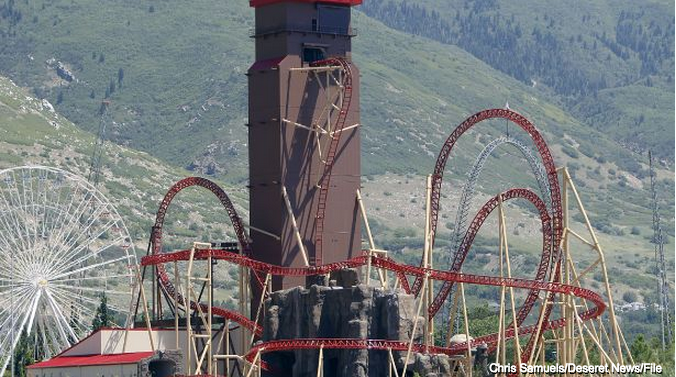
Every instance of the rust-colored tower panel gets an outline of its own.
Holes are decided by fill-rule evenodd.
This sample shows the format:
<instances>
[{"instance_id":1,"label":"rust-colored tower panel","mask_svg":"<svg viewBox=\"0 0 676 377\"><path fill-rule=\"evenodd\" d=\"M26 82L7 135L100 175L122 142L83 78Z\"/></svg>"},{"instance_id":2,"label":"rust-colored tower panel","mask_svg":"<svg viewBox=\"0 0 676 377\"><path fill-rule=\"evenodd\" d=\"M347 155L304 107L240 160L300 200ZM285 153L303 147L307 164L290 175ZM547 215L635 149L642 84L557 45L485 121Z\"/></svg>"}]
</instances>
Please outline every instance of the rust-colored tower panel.
<instances>
[{"instance_id":1,"label":"rust-colored tower panel","mask_svg":"<svg viewBox=\"0 0 676 377\"><path fill-rule=\"evenodd\" d=\"M327 2L302 0L251 0L256 13L255 41L256 45L256 62L249 68L249 155L250 177L250 217L253 258L282 266L300 266L322 264L348 259L359 254L361 245L361 222L355 195L360 183L359 71L351 61L351 39L354 35L350 22L352 5L360 4L361 0L335 0ZM321 210L320 193L333 139L337 146L330 172L330 182L325 210ZM273 290L305 284L305 278L277 277L273 279ZM342 69L334 64L312 64L333 57L345 58L349 69ZM257 284L253 282L252 310L256 310L260 293ZM302 242L300 246L284 195L285 190ZM317 234L318 218L324 212L323 232ZM316 246L318 237L322 244L320 257ZM348 74L352 80L349 87L343 85Z\"/></svg>"}]
</instances>

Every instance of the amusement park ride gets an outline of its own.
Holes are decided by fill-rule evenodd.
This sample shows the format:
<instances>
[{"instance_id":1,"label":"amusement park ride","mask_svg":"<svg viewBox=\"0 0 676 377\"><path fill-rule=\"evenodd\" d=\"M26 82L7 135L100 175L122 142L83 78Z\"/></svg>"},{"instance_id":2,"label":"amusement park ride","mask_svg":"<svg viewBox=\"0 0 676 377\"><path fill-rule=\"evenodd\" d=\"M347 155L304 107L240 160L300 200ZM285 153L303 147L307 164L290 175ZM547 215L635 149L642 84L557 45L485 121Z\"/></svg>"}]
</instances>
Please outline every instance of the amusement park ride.
<instances>
[{"instance_id":1,"label":"amusement park ride","mask_svg":"<svg viewBox=\"0 0 676 377\"><path fill-rule=\"evenodd\" d=\"M246 226L225 191L207 178L185 178L171 187L159 206L147 253L137 268L131 255L124 256L131 267L125 277L134 279L135 320L150 335L152 352L162 348L153 342L153 329L171 329L176 339L166 347L182 350L186 376L228 376L287 375L268 362L267 355L281 351L318 350L316 377L327 373L323 359L325 350L364 349L386 353L390 362L382 376L407 376L412 353L448 355L454 375L471 376L477 347L486 347L491 358L502 364L531 363L624 364L633 360L615 315L604 252L587 217L581 198L566 168L558 168L542 134L526 117L508 109L486 109L467 118L446 138L431 175L427 179L423 253L418 267L397 262L375 244L360 191L359 73L351 58L350 8L362 0L250 0L256 15L256 61L249 70L250 221ZM298 286L308 286L333 272L347 268L360 270L363 283L415 297L415 318L409 339L307 338L268 340L263 333L266 300L272 292ZM477 158L464 185L453 232L451 264L448 270L435 269L433 263L445 170L455 146L465 132L491 119L503 119L519 127L529 143L504 135L487 144ZM181 191L194 186L207 189L216 196L225 209L238 241L233 244L195 244L187 250L165 251L162 245L164 221L171 203ZM486 159L501 145L511 145L520 151L529 164L538 185L537 189L513 187L490 198L468 223L469 206ZM535 208L541 222L542 253L534 276L530 279L513 277L504 204L513 200L527 201ZM497 211L499 242L499 276L484 276L461 271L475 238L489 216ZM469 285L493 286L500 291L498 332L491 334L470 334L465 288ZM214 269L217 261L234 264L239 268L238 311L214 306ZM14 349L3 324L15 320L3 309L2 351ZM586 232L571 228L571 210L582 215ZM602 294L590 290L586 282L590 276L600 276ZM23 284L25 295L50 291L30 282ZM446 303L450 303L450 321L439 324L439 312ZM435 342L435 318L438 326L447 327L442 345ZM34 323L35 307L31 307L23 318L25 323ZM583 252L594 257L582 267L576 262ZM461 316L464 327L454 334L455 316ZM40 334L57 336L48 326ZM362 227L366 236L366 247L362 249ZM78 333L64 343L72 344ZM57 318L58 306L51 305ZM0 217L0 224L11 218Z\"/></svg>"}]
</instances>

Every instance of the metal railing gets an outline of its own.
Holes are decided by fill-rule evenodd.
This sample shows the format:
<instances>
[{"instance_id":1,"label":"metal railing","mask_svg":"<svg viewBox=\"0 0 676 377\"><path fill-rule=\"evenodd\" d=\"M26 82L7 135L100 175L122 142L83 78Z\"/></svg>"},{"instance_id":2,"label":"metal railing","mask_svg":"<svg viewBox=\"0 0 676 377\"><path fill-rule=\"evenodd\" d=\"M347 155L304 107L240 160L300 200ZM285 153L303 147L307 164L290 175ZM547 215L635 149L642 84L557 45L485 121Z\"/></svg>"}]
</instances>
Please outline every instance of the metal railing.
<instances>
[{"instance_id":1,"label":"metal railing","mask_svg":"<svg viewBox=\"0 0 676 377\"><path fill-rule=\"evenodd\" d=\"M357 35L357 29L350 27L336 27L316 26L314 27L306 25L283 25L263 29L261 28L251 28L249 31L249 36L253 38L266 36L284 32L289 33L311 33L353 37Z\"/></svg>"}]
</instances>

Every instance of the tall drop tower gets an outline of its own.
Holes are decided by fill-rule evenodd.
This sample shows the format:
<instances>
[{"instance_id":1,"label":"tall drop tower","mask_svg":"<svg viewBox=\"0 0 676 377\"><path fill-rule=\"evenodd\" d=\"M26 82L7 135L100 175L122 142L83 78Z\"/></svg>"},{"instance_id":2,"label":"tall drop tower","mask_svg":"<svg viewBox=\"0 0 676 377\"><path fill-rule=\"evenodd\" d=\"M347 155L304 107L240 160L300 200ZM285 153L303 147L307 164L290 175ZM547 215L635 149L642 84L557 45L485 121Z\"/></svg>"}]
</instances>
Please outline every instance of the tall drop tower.
<instances>
[{"instance_id":1,"label":"tall drop tower","mask_svg":"<svg viewBox=\"0 0 676 377\"><path fill-rule=\"evenodd\" d=\"M255 40L256 61L249 69L249 140L251 257L268 263L284 266L312 266L345 260L357 255L361 245L361 224L356 195L360 182L359 72L351 60L351 40L355 35L351 25L351 7L360 4L362 0L251 0L250 5L255 8L255 29L252 36ZM305 278L274 277L272 291L305 284ZM260 286L254 281L252 285L252 309L257 308Z\"/></svg>"}]
</instances>

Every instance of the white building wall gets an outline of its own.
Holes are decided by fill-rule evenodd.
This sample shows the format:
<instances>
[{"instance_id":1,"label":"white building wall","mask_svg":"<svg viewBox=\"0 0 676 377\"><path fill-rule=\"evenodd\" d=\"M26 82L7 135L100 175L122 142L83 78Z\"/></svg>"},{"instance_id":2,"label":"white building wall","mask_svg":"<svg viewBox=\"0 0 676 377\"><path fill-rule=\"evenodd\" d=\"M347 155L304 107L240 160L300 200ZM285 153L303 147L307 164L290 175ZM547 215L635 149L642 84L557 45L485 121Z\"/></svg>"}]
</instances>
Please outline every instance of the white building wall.
<instances>
[{"instance_id":1,"label":"white building wall","mask_svg":"<svg viewBox=\"0 0 676 377\"><path fill-rule=\"evenodd\" d=\"M138 368L137 364L124 364L120 365L106 365L65 367L55 368L28 369L28 377L138 377L137 372Z\"/></svg>"},{"instance_id":2,"label":"white building wall","mask_svg":"<svg viewBox=\"0 0 676 377\"><path fill-rule=\"evenodd\" d=\"M148 331L143 329L134 329L127 332L127 338L125 346L125 329L109 329L97 332L64 352L61 356L73 356L106 355L126 353L147 352L152 351ZM114 373L111 368L118 367L130 367L129 364L115 365L91 366L72 368L50 368L30 369L29 377L127 377L136 375L137 365L133 363L133 371L123 375L121 371ZM172 330L153 330L152 334L155 350L176 350L176 333ZM187 371L187 334L184 330L179 335L179 348L183 353L183 371ZM214 331L214 354L224 354L224 340L221 333ZM231 331L231 342L236 349L240 349L241 329ZM86 369L79 375L79 368ZM100 369L108 372L96 373ZM192 360L194 366L195 361L193 355Z\"/></svg>"}]
</instances>

